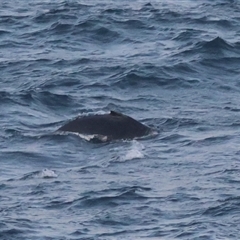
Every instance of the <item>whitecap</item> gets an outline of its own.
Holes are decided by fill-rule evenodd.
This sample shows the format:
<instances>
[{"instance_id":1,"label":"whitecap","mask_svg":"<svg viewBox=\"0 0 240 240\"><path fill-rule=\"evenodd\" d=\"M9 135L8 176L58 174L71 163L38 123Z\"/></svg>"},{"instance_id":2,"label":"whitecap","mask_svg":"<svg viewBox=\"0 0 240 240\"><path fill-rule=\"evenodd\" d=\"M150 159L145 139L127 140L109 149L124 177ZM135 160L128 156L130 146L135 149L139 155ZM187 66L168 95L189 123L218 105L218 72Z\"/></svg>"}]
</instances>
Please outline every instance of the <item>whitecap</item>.
<instances>
[{"instance_id":1,"label":"whitecap","mask_svg":"<svg viewBox=\"0 0 240 240\"><path fill-rule=\"evenodd\" d=\"M55 178L59 176L52 170L48 169L47 169L43 169L40 173L40 177L43 178Z\"/></svg>"}]
</instances>

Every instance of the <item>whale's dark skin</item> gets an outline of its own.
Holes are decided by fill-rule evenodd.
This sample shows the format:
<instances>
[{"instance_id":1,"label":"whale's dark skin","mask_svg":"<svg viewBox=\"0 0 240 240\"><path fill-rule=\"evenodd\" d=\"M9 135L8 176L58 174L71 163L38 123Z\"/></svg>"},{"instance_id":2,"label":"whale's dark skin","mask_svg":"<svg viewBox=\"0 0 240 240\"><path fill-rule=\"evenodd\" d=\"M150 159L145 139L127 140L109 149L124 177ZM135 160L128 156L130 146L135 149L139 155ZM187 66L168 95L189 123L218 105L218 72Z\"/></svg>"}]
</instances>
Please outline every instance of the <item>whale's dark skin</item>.
<instances>
[{"instance_id":1,"label":"whale's dark skin","mask_svg":"<svg viewBox=\"0 0 240 240\"><path fill-rule=\"evenodd\" d=\"M58 129L59 131L63 131L76 133L90 135L97 135L106 137L107 141L111 140L126 139L132 139L142 137L149 134L151 132L151 128L148 127L128 116L112 111L108 114L97 115L83 116L79 117L67 123Z\"/></svg>"}]
</instances>

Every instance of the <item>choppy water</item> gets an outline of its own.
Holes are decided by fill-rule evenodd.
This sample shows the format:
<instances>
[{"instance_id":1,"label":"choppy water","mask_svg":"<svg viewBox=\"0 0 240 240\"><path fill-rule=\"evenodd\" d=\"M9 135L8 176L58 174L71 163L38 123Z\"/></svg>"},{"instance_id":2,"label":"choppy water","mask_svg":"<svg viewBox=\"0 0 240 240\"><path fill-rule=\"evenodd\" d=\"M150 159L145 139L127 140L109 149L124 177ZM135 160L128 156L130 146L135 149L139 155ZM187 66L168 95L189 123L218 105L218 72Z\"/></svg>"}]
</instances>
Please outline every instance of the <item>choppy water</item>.
<instances>
[{"instance_id":1,"label":"choppy water","mask_svg":"<svg viewBox=\"0 0 240 240\"><path fill-rule=\"evenodd\" d=\"M27 1L9 0L0 2L0 191L0 239L212 239L240 239L240 61L240 4L238 0L164 1L58 1L43 0ZM157 136L139 141L123 141L101 144L93 144L85 141L76 136L54 134L55 130L66 121L78 115L99 112L107 112L115 110L131 116L160 131Z\"/></svg>"}]
</instances>

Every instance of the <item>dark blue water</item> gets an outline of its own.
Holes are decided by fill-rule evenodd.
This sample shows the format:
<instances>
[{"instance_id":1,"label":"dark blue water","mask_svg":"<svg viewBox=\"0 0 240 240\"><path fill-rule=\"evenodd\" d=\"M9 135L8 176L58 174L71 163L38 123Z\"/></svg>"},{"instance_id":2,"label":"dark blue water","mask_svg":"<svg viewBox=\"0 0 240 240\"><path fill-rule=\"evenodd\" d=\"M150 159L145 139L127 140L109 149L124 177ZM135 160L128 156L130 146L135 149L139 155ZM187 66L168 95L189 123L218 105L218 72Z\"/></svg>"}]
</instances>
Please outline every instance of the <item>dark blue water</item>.
<instances>
[{"instance_id":1,"label":"dark blue water","mask_svg":"<svg viewBox=\"0 0 240 240\"><path fill-rule=\"evenodd\" d=\"M70 1L42 0L28 1L9 0L0 2L0 186L0 240L19 239L185 239L240 239L240 4L238 0L164 1ZM90 143L77 136L54 134L56 130L68 120L82 114L105 113L114 110L129 115L159 131L158 135L148 139L97 144Z\"/></svg>"}]
</instances>

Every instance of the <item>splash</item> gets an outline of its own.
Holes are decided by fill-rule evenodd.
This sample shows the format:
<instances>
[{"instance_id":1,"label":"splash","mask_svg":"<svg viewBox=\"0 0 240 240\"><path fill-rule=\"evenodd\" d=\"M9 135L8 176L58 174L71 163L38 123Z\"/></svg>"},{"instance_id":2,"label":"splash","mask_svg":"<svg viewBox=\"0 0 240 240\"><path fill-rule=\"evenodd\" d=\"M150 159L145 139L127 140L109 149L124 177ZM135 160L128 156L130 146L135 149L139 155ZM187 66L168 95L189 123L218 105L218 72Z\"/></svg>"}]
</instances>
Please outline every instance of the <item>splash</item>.
<instances>
[{"instance_id":1,"label":"splash","mask_svg":"<svg viewBox=\"0 0 240 240\"><path fill-rule=\"evenodd\" d=\"M39 174L41 178L56 178L59 176L52 170L48 169L44 169L39 173L41 174Z\"/></svg>"},{"instance_id":2,"label":"splash","mask_svg":"<svg viewBox=\"0 0 240 240\"><path fill-rule=\"evenodd\" d=\"M129 150L126 152L125 156L122 157L122 160L127 161L125 160L139 159L144 157L144 156L143 152L144 148L143 144L142 144L139 142L135 140L131 142L133 143L132 144Z\"/></svg>"}]
</instances>

